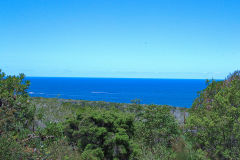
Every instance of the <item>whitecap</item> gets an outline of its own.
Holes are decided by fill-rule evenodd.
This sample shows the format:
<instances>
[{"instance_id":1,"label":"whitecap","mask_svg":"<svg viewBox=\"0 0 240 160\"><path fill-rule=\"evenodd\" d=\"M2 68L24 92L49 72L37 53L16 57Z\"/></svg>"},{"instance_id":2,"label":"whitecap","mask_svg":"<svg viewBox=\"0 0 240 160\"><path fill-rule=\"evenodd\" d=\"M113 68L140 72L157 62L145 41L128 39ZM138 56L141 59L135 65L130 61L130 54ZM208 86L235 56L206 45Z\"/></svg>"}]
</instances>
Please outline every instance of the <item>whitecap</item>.
<instances>
[{"instance_id":1,"label":"whitecap","mask_svg":"<svg viewBox=\"0 0 240 160\"><path fill-rule=\"evenodd\" d=\"M120 94L118 93L105 92L102 92L94 91L90 93L97 94Z\"/></svg>"},{"instance_id":2,"label":"whitecap","mask_svg":"<svg viewBox=\"0 0 240 160\"><path fill-rule=\"evenodd\" d=\"M98 92L94 91L90 93L97 94L111 94L107 92Z\"/></svg>"}]
</instances>

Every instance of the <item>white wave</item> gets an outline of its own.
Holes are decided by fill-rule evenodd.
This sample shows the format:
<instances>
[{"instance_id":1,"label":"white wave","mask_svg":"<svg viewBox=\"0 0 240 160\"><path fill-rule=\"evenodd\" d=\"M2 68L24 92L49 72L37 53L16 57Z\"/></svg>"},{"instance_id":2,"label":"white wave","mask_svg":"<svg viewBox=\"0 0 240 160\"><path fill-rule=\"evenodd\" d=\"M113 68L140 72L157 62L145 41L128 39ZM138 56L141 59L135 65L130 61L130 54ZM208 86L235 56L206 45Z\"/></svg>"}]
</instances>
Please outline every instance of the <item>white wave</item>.
<instances>
[{"instance_id":1,"label":"white wave","mask_svg":"<svg viewBox=\"0 0 240 160\"><path fill-rule=\"evenodd\" d=\"M107 92L98 92L94 91L90 93L97 94L111 94Z\"/></svg>"},{"instance_id":2,"label":"white wave","mask_svg":"<svg viewBox=\"0 0 240 160\"><path fill-rule=\"evenodd\" d=\"M29 92L29 94L34 94L34 92Z\"/></svg>"},{"instance_id":3,"label":"white wave","mask_svg":"<svg viewBox=\"0 0 240 160\"><path fill-rule=\"evenodd\" d=\"M101 92L93 91L90 93L97 94L119 94L117 93L105 92Z\"/></svg>"}]
</instances>

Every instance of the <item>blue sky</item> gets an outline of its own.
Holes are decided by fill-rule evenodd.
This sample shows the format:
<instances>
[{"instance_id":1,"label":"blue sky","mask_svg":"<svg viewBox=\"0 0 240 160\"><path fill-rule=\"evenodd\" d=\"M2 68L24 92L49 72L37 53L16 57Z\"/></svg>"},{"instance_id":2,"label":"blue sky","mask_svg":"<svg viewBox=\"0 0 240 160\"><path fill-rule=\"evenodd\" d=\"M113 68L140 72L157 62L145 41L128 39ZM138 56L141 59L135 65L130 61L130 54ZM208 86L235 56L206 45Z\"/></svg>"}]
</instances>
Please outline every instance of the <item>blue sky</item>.
<instances>
[{"instance_id":1,"label":"blue sky","mask_svg":"<svg viewBox=\"0 0 240 160\"><path fill-rule=\"evenodd\" d=\"M135 77L142 78L212 78L221 79L231 72L240 68L240 0L234 0L115 0L14 0L8 1L0 1L0 68L8 74L13 74L24 73L28 76L73 77L126 77L131 78Z\"/></svg>"}]
</instances>

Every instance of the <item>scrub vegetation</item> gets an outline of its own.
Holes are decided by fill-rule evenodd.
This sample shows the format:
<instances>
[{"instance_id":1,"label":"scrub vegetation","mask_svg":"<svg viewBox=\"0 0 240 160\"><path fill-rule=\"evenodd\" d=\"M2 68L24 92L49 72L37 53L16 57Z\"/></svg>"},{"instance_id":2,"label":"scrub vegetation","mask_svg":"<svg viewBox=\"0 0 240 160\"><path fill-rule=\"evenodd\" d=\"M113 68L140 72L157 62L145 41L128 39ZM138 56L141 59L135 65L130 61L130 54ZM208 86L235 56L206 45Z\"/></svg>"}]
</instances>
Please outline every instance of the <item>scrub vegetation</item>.
<instances>
[{"instance_id":1,"label":"scrub vegetation","mask_svg":"<svg viewBox=\"0 0 240 160\"><path fill-rule=\"evenodd\" d=\"M200 92L190 109L180 108L162 105L142 105L139 100L133 100L131 104L100 102L96 102L77 100L69 100L54 98L31 98L27 92L30 82L24 80L24 73L17 76L6 76L4 72L0 71L0 159L7 160L25 159L30 160L37 159L47 160L45 159L88 160L124 160L128 159L137 160L192 160L221 159L240 159L240 72L237 71L230 75L223 81L206 81L207 85L206 89Z\"/></svg>"}]
</instances>

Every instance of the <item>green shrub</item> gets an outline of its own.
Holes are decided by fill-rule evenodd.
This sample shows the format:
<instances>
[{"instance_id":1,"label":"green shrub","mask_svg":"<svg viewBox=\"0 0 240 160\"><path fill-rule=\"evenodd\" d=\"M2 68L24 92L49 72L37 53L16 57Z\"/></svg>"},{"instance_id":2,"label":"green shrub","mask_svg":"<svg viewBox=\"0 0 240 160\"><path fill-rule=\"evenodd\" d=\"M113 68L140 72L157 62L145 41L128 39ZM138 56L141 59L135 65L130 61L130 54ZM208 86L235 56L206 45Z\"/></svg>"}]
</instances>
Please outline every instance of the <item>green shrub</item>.
<instances>
[{"instance_id":1,"label":"green shrub","mask_svg":"<svg viewBox=\"0 0 240 160\"><path fill-rule=\"evenodd\" d=\"M137 138L142 141L145 145L153 149L155 145L162 145L168 148L171 147L171 143L174 139L180 135L180 132L178 124L175 119L173 115L170 112L170 111L169 107L165 106L149 105L145 105L147 106L143 106L142 112L143 113L138 115L140 115L137 123Z\"/></svg>"},{"instance_id":2,"label":"green shrub","mask_svg":"<svg viewBox=\"0 0 240 160\"><path fill-rule=\"evenodd\" d=\"M195 150L192 146L190 142L186 141L184 136L179 136L173 143L173 151L175 155L175 159L178 160L209 160L206 157L206 152L205 152L200 149Z\"/></svg>"},{"instance_id":3,"label":"green shrub","mask_svg":"<svg viewBox=\"0 0 240 160\"><path fill-rule=\"evenodd\" d=\"M47 158L45 159L56 160L81 160L81 154L72 147L65 138L54 141L48 145L45 149L45 154Z\"/></svg>"},{"instance_id":4,"label":"green shrub","mask_svg":"<svg viewBox=\"0 0 240 160\"><path fill-rule=\"evenodd\" d=\"M69 119L66 125L65 131L65 135L69 138L69 141L78 146L79 150L83 153L83 158L89 155L101 159L105 158L108 159L128 159L133 158L137 156L137 146L133 143L134 129L134 124L133 126L134 119L133 115L121 112L117 110L94 109L86 108L80 111L75 118Z\"/></svg>"},{"instance_id":5,"label":"green shrub","mask_svg":"<svg viewBox=\"0 0 240 160\"><path fill-rule=\"evenodd\" d=\"M52 122L48 122L46 125L46 127L41 130L41 135L46 137L47 136L51 136L55 139L57 139L63 137L63 127L61 123Z\"/></svg>"},{"instance_id":6,"label":"green shrub","mask_svg":"<svg viewBox=\"0 0 240 160\"><path fill-rule=\"evenodd\" d=\"M11 160L22 159L26 159L26 158L31 155L29 154L23 150L24 147L14 139L11 135L4 134L0 136L0 159L3 160Z\"/></svg>"}]
</instances>

